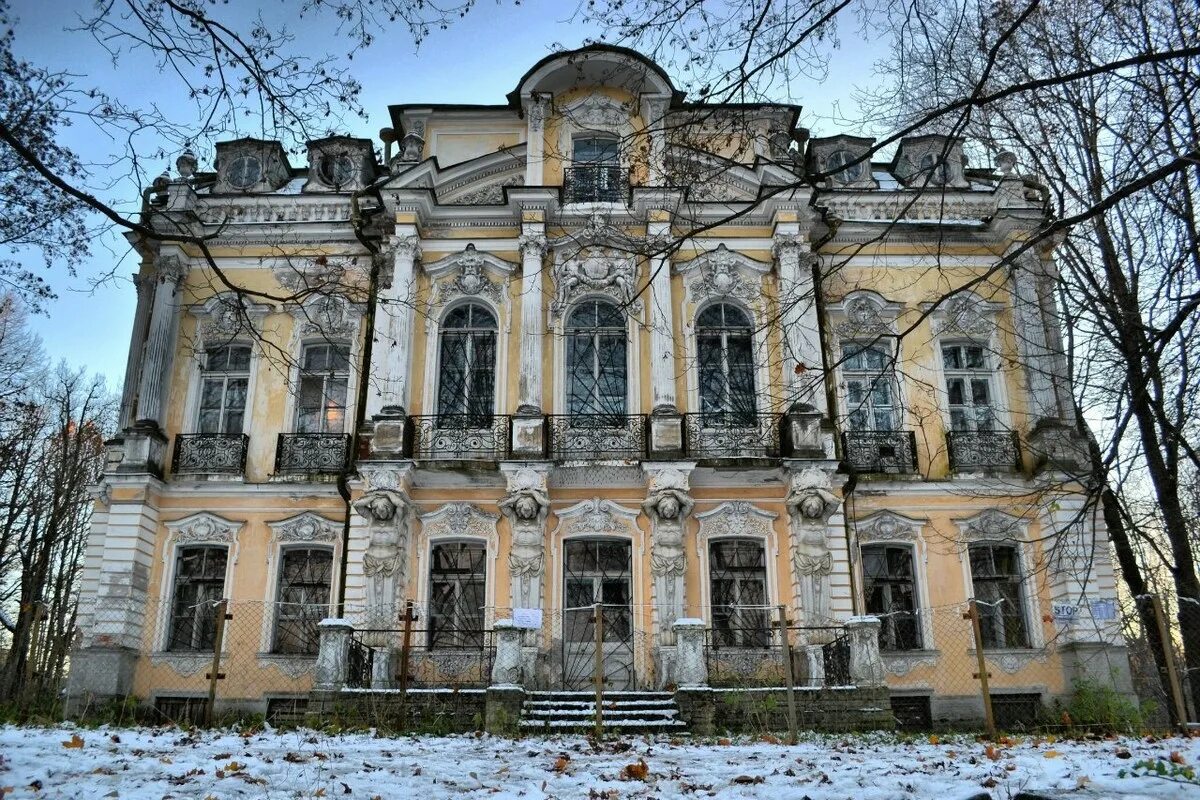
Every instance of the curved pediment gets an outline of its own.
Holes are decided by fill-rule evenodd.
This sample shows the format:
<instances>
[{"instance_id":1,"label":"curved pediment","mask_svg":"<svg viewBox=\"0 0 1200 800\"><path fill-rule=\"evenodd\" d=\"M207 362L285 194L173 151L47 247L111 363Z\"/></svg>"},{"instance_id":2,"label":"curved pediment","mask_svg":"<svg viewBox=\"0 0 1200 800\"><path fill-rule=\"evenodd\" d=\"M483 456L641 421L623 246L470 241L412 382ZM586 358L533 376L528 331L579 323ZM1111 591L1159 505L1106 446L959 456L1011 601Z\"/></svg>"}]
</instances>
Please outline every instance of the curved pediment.
<instances>
[{"instance_id":1,"label":"curved pediment","mask_svg":"<svg viewBox=\"0 0 1200 800\"><path fill-rule=\"evenodd\" d=\"M431 189L440 205L499 205L504 203L504 188L525 185L526 144L521 144L444 168L440 166L436 157L427 160L389 181L384 189Z\"/></svg>"}]
</instances>

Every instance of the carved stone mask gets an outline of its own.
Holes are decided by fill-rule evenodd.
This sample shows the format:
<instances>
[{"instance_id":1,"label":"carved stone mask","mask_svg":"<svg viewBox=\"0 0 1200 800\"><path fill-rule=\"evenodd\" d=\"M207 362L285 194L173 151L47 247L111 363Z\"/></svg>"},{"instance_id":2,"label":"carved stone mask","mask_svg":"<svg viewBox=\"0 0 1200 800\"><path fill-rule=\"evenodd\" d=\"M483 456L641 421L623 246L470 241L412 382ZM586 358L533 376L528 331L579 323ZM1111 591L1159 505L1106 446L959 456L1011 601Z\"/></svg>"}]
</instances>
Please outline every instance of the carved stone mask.
<instances>
[{"instance_id":1,"label":"carved stone mask","mask_svg":"<svg viewBox=\"0 0 1200 800\"><path fill-rule=\"evenodd\" d=\"M522 520L530 521L536 519L540 510L537 501L532 497L526 495L517 499L513 507L517 517Z\"/></svg>"},{"instance_id":2,"label":"carved stone mask","mask_svg":"<svg viewBox=\"0 0 1200 800\"><path fill-rule=\"evenodd\" d=\"M666 495L660 499L657 505L657 510L660 517L666 520L673 520L678 517L680 509L679 501L674 497L670 495Z\"/></svg>"},{"instance_id":3,"label":"carved stone mask","mask_svg":"<svg viewBox=\"0 0 1200 800\"><path fill-rule=\"evenodd\" d=\"M379 521L388 521L395 515L396 509L393 503L385 496L381 495L371 499L368 507L373 518Z\"/></svg>"},{"instance_id":4,"label":"carved stone mask","mask_svg":"<svg viewBox=\"0 0 1200 800\"><path fill-rule=\"evenodd\" d=\"M825 508L825 501L818 493L810 493L803 498L799 504L799 510L802 516L808 519L816 520L821 519L824 514Z\"/></svg>"}]
</instances>

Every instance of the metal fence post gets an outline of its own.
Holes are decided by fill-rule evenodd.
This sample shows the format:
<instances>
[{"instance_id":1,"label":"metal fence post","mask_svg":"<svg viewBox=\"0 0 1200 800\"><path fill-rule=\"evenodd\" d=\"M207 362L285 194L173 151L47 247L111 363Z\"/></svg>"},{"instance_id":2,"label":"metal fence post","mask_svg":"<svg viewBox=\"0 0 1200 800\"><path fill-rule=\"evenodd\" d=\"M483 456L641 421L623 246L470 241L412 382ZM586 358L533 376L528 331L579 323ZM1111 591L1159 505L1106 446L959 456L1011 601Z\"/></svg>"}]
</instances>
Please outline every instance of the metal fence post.
<instances>
[{"instance_id":1,"label":"metal fence post","mask_svg":"<svg viewBox=\"0 0 1200 800\"><path fill-rule=\"evenodd\" d=\"M798 732L795 697L792 655L786 606L778 605L779 619L778 624L780 633L786 684L787 707L789 734L789 743L795 745L798 741Z\"/></svg>"},{"instance_id":2,"label":"metal fence post","mask_svg":"<svg viewBox=\"0 0 1200 800\"><path fill-rule=\"evenodd\" d=\"M603 714L602 705L603 701L604 669L603 648L604 634L603 607L602 603L595 603L594 608L594 635L596 652L595 653L594 673L595 699L595 734L598 736L602 735L603 727Z\"/></svg>"},{"instance_id":3,"label":"metal fence post","mask_svg":"<svg viewBox=\"0 0 1200 800\"><path fill-rule=\"evenodd\" d=\"M979 681L984 711L985 728L988 735L994 738L996 735L996 731L988 680L990 676L987 671L983 647L981 625L976 600L971 597L968 612L963 616L971 621L978 671L974 677Z\"/></svg>"},{"instance_id":4,"label":"metal fence post","mask_svg":"<svg viewBox=\"0 0 1200 800\"><path fill-rule=\"evenodd\" d=\"M1172 705L1179 727L1186 732L1187 726L1187 715L1181 683L1176 667L1169 630L1160 597L1156 594L1151 594L1150 599L1162 647Z\"/></svg>"},{"instance_id":5,"label":"metal fence post","mask_svg":"<svg viewBox=\"0 0 1200 800\"><path fill-rule=\"evenodd\" d=\"M399 722L401 731L406 728L407 718L407 698L409 681L411 640L413 624L415 618L413 602L409 599L405 605L405 610L403 620L403 631L401 649L401 659L399 677L400 702L399 706L400 718Z\"/></svg>"},{"instance_id":6,"label":"metal fence post","mask_svg":"<svg viewBox=\"0 0 1200 800\"><path fill-rule=\"evenodd\" d=\"M224 629L226 620L232 618L228 611L228 601L223 599L216 604L214 611L214 625L213 656L209 673L205 676L209 682L208 693L205 708L205 718L204 723L206 727L211 727L213 723L217 681L225 678L225 674L220 671Z\"/></svg>"}]
</instances>

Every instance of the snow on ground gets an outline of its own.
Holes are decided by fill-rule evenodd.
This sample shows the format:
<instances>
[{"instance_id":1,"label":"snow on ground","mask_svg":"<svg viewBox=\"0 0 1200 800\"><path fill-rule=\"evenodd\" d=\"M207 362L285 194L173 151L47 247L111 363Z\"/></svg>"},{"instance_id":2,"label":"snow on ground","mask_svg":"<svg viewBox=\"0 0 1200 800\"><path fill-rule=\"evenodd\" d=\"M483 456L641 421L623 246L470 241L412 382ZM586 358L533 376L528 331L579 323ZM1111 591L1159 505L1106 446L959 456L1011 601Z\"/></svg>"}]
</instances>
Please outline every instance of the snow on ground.
<instances>
[{"instance_id":1,"label":"snow on ground","mask_svg":"<svg viewBox=\"0 0 1200 800\"><path fill-rule=\"evenodd\" d=\"M1143 758L1200 764L1200 739L1116 740L1085 742L1019 740L991 747L965 736L909 741L884 733L853 736L808 735L797 747L749 739L696 741L631 737L594 746L582 736L511 739L483 736L375 738L365 733L337 735L305 731L239 733L214 731L186 733L177 729L83 729L66 725L54 728L0 727L0 798L123 798L130 800L169 798L402 798L600 798L790 798L876 800L899 798L964 799L984 790L1001 800L1023 791L1042 790L1073 799L1115 798L1200 799L1200 786L1151 776L1117 777Z\"/></svg>"}]
</instances>

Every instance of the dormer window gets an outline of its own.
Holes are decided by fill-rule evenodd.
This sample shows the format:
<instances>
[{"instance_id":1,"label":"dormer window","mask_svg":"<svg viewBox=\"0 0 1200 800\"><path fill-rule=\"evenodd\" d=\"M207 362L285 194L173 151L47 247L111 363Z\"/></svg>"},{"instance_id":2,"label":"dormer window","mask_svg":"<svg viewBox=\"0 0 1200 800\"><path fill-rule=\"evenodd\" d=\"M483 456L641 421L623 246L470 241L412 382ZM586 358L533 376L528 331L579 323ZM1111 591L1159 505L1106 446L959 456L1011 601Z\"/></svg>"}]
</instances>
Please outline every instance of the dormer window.
<instances>
[{"instance_id":1,"label":"dormer window","mask_svg":"<svg viewBox=\"0 0 1200 800\"><path fill-rule=\"evenodd\" d=\"M355 178L356 166L354 159L346 153L338 153L322 156L318 172L321 182L331 187L339 187L347 185L353 182Z\"/></svg>"},{"instance_id":2,"label":"dormer window","mask_svg":"<svg viewBox=\"0 0 1200 800\"><path fill-rule=\"evenodd\" d=\"M937 185L943 185L947 183L947 167L945 161L936 154L932 152L927 152L921 158L919 164L919 168L922 175L929 175L928 179L929 183Z\"/></svg>"},{"instance_id":3,"label":"dormer window","mask_svg":"<svg viewBox=\"0 0 1200 800\"><path fill-rule=\"evenodd\" d=\"M625 201L628 187L628 182L620 163L618 141L615 137L595 136L577 137L573 143L572 166L564 172L564 193L568 203L604 202L617 203Z\"/></svg>"},{"instance_id":4,"label":"dormer window","mask_svg":"<svg viewBox=\"0 0 1200 800\"><path fill-rule=\"evenodd\" d=\"M261 161L258 157L251 155L241 155L234 159L227 174L227 179L231 186L241 189L248 189L254 186L260 179L262 175L262 166Z\"/></svg>"},{"instance_id":5,"label":"dormer window","mask_svg":"<svg viewBox=\"0 0 1200 800\"><path fill-rule=\"evenodd\" d=\"M863 176L864 170L863 161L854 157L848 150L840 149L830 154L826 163L826 167L832 181L841 184L848 184L856 182Z\"/></svg>"}]
</instances>

